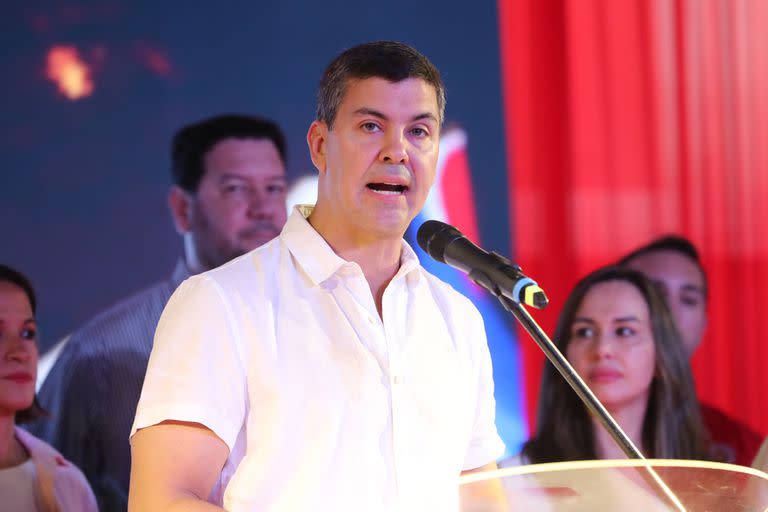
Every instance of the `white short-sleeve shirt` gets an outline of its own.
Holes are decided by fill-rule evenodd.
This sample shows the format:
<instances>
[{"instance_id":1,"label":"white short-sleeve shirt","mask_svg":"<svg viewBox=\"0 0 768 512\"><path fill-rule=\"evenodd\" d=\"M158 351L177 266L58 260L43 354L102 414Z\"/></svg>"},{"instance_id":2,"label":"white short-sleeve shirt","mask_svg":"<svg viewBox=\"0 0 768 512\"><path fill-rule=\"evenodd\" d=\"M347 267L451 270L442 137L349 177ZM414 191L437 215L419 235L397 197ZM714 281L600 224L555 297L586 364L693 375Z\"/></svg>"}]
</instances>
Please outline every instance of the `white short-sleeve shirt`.
<instances>
[{"instance_id":1,"label":"white short-sleeve shirt","mask_svg":"<svg viewBox=\"0 0 768 512\"><path fill-rule=\"evenodd\" d=\"M423 269L411 248L404 241L400 269L384 291L381 318L359 265L341 259L305 219L311 209L296 207L279 237L261 247L218 268L186 280L172 296L160 320L132 432L170 419L204 424L226 443L231 452L210 500L232 511L444 511L457 509L457 479L462 470L477 468L495 460L505 449L494 424L494 400L490 358L481 316L467 299Z\"/></svg>"}]
</instances>

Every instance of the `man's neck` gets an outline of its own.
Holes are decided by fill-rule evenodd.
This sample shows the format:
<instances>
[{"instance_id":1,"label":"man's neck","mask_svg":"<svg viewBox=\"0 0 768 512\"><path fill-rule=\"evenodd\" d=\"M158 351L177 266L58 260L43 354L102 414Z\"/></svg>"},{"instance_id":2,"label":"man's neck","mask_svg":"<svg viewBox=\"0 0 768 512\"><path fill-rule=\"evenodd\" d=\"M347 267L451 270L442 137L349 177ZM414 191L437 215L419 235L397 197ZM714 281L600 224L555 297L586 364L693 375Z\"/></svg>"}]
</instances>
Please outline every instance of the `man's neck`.
<instances>
[{"instance_id":1,"label":"man's neck","mask_svg":"<svg viewBox=\"0 0 768 512\"><path fill-rule=\"evenodd\" d=\"M190 275L195 275L208 270L198 256L193 237L191 233L187 233L183 236L184 250L184 257L185 263Z\"/></svg>"},{"instance_id":2,"label":"man's neck","mask_svg":"<svg viewBox=\"0 0 768 512\"><path fill-rule=\"evenodd\" d=\"M389 283L396 274L400 266L400 254L403 246L399 243L396 252L390 243L387 247L381 244L362 247L352 248L346 250L336 251L341 258L347 261L352 261L358 264L362 270L370 289L380 317L383 317L383 297L384 291Z\"/></svg>"},{"instance_id":3,"label":"man's neck","mask_svg":"<svg viewBox=\"0 0 768 512\"><path fill-rule=\"evenodd\" d=\"M332 224L323 222L322 218L313 214L307 219L313 227L326 241L335 253L344 260L357 263L360 267L369 285L380 316L382 315L382 304L383 294L386 287L399 270L402 251L402 234L398 237L386 237L374 236L368 233L363 233L334 230Z\"/></svg>"}]
</instances>

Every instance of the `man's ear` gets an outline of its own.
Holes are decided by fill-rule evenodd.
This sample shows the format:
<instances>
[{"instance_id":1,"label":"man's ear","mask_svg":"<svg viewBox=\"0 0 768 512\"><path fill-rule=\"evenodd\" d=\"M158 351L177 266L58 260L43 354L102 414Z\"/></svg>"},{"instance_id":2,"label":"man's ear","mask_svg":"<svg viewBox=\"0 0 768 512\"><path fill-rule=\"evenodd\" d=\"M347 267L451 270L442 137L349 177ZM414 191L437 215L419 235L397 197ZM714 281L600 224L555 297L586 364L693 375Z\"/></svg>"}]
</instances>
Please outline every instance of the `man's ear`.
<instances>
[{"instance_id":1,"label":"man's ear","mask_svg":"<svg viewBox=\"0 0 768 512\"><path fill-rule=\"evenodd\" d=\"M324 174L326 167L326 144L328 132L328 128L325 122L316 120L310 125L307 135L307 141L311 158L313 163L320 173Z\"/></svg>"},{"instance_id":2,"label":"man's ear","mask_svg":"<svg viewBox=\"0 0 768 512\"><path fill-rule=\"evenodd\" d=\"M168 203L172 218L176 229L179 234L183 235L191 230L191 226L192 196L185 190L178 186L174 185L170 189L168 197Z\"/></svg>"}]
</instances>

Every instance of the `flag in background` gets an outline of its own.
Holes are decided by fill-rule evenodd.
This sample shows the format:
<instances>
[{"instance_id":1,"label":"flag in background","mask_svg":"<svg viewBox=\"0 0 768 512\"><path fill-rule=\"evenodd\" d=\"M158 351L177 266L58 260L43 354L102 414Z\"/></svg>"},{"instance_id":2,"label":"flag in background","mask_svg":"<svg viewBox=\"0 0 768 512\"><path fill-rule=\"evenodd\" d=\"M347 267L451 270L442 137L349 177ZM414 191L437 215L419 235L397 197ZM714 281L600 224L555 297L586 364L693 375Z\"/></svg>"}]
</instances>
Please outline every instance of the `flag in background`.
<instances>
[{"instance_id":1,"label":"flag in background","mask_svg":"<svg viewBox=\"0 0 768 512\"><path fill-rule=\"evenodd\" d=\"M478 309L483 317L493 364L496 405L496 422L499 433L507 446L507 455L517 454L522 444L528 437L528 424L525 409L523 383L523 370L518 342L509 317L495 298L471 282L464 273L436 261L423 252L416 242L418 227L426 220L435 219L453 225L476 244L481 246L474 196L466 149L467 141L466 133L458 127L445 129L440 142L440 151L435 182L422 210L410 225L405 237L417 253L424 268L452 286L471 300Z\"/></svg>"}]
</instances>

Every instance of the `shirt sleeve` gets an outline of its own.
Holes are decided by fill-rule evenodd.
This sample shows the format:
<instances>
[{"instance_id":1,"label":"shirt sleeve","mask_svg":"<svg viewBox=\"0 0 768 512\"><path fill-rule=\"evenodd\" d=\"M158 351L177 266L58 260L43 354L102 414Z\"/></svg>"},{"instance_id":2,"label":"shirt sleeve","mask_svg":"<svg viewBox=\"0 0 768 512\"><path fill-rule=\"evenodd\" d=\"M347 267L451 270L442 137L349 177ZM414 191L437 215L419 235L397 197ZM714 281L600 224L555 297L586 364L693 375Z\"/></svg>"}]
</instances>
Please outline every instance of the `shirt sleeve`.
<instances>
[{"instance_id":1,"label":"shirt sleeve","mask_svg":"<svg viewBox=\"0 0 768 512\"><path fill-rule=\"evenodd\" d=\"M469 470L478 468L495 461L505 452L505 446L497 431L495 423L495 409L494 388L491 359L482 318L478 311L473 307L473 330L471 334L472 338L476 343L476 361L478 373L478 377L475 419L472 434L463 465L462 470Z\"/></svg>"},{"instance_id":2,"label":"shirt sleeve","mask_svg":"<svg viewBox=\"0 0 768 512\"><path fill-rule=\"evenodd\" d=\"M245 419L247 394L245 365L242 357L239 333L229 306L219 285L208 275L197 275L187 280L175 291L164 310L157 328L145 378L130 436L138 430L168 420L199 423L210 429L232 450L237 436Z\"/></svg>"}]
</instances>

